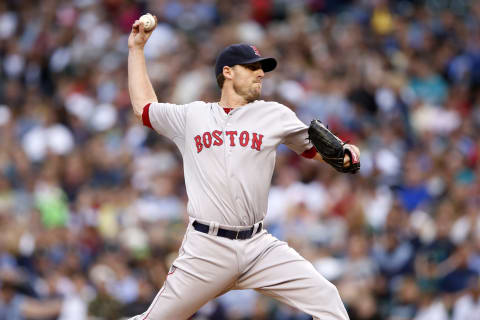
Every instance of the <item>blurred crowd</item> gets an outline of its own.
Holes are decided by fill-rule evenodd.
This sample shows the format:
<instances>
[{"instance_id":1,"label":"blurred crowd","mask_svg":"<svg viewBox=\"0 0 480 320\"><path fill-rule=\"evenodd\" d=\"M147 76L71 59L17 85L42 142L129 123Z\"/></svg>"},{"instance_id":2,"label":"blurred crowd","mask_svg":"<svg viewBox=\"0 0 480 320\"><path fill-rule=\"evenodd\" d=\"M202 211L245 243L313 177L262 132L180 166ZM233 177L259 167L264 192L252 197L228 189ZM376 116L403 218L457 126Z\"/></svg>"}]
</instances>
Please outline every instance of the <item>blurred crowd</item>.
<instances>
[{"instance_id":1,"label":"blurred crowd","mask_svg":"<svg viewBox=\"0 0 480 320\"><path fill-rule=\"evenodd\" d=\"M295 248L338 288L352 319L480 320L480 0L418 0L350 0L2 0L0 6L0 320L118 320L144 312L159 289L178 250L186 225L186 196L181 158L173 143L142 126L131 111L127 83L127 39L132 23L146 11L158 16L159 23L145 48L149 73L160 101L180 104L197 100L218 101L220 92L215 83L213 65L217 53L229 43L255 44L263 55L276 57L280 65L264 79L263 99L279 101L292 108L305 123L318 117L343 139L360 146L362 168L358 175L340 174L328 166L299 157L284 146L279 147L266 221L269 231ZM215 320L290 320L311 319L307 315L251 291L233 291L205 305L192 319Z\"/></svg>"}]
</instances>

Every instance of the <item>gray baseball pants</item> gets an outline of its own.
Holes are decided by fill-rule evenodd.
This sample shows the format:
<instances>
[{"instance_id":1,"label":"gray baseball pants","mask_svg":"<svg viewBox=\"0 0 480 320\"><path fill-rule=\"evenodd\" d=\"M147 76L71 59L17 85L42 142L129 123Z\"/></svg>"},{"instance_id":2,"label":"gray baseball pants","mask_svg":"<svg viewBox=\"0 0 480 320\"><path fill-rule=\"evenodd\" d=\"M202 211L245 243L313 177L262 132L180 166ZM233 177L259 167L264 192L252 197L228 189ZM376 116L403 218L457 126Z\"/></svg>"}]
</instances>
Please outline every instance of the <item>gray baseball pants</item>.
<instances>
[{"instance_id":1,"label":"gray baseball pants","mask_svg":"<svg viewBox=\"0 0 480 320\"><path fill-rule=\"evenodd\" d=\"M215 232L219 226L212 225L208 234L193 230L191 218L178 257L174 262L163 286L146 312L134 318L136 320L176 320L187 319L208 301L231 290L244 289L253 289L313 316L314 319L329 320L345 320L349 318L336 287L316 271L311 263L306 260L284 242L277 239L264 229L248 240L233 240L216 236Z\"/></svg>"}]
</instances>

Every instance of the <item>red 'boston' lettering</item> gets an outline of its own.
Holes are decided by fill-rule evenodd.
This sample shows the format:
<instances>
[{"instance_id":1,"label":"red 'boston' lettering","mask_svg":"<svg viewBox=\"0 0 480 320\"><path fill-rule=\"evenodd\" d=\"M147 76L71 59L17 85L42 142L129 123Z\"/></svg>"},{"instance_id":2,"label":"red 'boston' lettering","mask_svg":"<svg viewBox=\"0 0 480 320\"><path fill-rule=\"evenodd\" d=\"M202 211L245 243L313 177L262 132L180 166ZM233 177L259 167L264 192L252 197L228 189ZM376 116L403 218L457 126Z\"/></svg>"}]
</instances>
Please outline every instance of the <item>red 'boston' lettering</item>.
<instances>
[{"instance_id":1,"label":"red 'boston' lettering","mask_svg":"<svg viewBox=\"0 0 480 320\"><path fill-rule=\"evenodd\" d=\"M197 153L200 153L202 151L203 147L200 135L198 135L194 137L195 143L196 141Z\"/></svg>"},{"instance_id":2,"label":"red 'boston' lettering","mask_svg":"<svg viewBox=\"0 0 480 320\"><path fill-rule=\"evenodd\" d=\"M249 133L246 131L242 131L239 137L239 141L241 146L243 147L247 146L247 145L249 141Z\"/></svg>"},{"instance_id":3,"label":"red 'boston' lettering","mask_svg":"<svg viewBox=\"0 0 480 320\"><path fill-rule=\"evenodd\" d=\"M237 135L237 131L226 131L225 133L230 136L230 146L235 146L234 137L235 136Z\"/></svg>"},{"instance_id":4,"label":"red 'boston' lettering","mask_svg":"<svg viewBox=\"0 0 480 320\"><path fill-rule=\"evenodd\" d=\"M264 135L256 133L251 133L245 130L239 133L238 135L238 131L226 131L225 135L229 136L230 140L230 147L236 147L236 139L239 145L243 147L247 147L251 142L251 149L259 151L261 150ZM195 144L198 154L205 148L209 148L213 146L222 146L224 142L223 132L219 130L215 130L209 133L208 131L194 137Z\"/></svg>"},{"instance_id":5,"label":"red 'boston' lettering","mask_svg":"<svg viewBox=\"0 0 480 320\"><path fill-rule=\"evenodd\" d=\"M251 147L252 149L256 149L257 151L261 151L260 150L262 143L263 135L261 134L253 133L252 141L252 145Z\"/></svg>"},{"instance_id":6,"label":"red 'boston' lettering","mask_svg":"<svg viewBox=\"0 0 480 320\"><path fill-rule=\"evenodd\" d=\"M206 148L210 148L212 141L212 137L210 133L211 132L205 132L203 135L203 144Z\"/></svg>"},{"instance_id":7,"label":"red 'boston' lettering","mask_svg":"<svg viewBox=\"0 0 480 320\"><path fill-rule=\"evenodd\" d=\"M218 130L216 130L212 132L213 138L216 140L213 143L214 146L219 146L223 144L223 139L221 137L222 132Z\"/></svg>"}]
</instances>

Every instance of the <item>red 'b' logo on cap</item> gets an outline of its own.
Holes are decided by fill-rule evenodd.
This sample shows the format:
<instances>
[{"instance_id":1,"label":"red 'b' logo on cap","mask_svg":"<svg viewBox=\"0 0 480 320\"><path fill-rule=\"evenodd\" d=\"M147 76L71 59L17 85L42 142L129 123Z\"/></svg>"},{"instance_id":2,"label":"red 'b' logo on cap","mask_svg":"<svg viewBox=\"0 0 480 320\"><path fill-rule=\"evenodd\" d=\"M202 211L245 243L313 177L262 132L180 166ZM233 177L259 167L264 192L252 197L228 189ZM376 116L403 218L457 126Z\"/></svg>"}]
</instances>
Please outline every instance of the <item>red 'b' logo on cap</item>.
<instances>
[{"instance_id":1,"label":"red 'b' logo on cap","mask_svg":"<svg viewBox=\"0 0 480 320\"><path fill-rule=\"evenodd\" d=\"M258 49L254 46L249 46L253 49L254 53L258 56L262 56L261 55Z\"/></svg>"}]
</instances>

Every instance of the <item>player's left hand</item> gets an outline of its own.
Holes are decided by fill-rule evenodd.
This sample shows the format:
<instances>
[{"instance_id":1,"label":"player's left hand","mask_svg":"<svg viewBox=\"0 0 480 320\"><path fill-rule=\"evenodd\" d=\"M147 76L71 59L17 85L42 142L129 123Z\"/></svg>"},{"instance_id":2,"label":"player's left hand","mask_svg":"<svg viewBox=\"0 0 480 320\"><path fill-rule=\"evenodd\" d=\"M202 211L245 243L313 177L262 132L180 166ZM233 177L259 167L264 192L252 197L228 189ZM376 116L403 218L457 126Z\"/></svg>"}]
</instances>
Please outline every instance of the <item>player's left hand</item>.
<instances>
[{"instance_id":1,"label":"player's left hand","mask_svg":"<svg viewBox=\"0 0 480 320\"><path fill-rule=\"evenodd\" d=\"M345 152L344 159L344 167L349 169L352 165L352 167L350 170L351 173L357 173L360 168L360 152L359 148L354 145L349 144L345 144L343 147Z\"/></svg>"},{"instance_id":2,"label":"player's left hand","mask_svg":"<svg viewBox=\"0 0 480 320\"><path fill-rule=\"evenodd\" d=\"M315 147L323 160L324 161L332 166L337 171L345 173L355 173L359 171L360 167L360 159L359 161L360 154L359 150L356 146L345 143L330 131L320 120L313 119L308 129L308 138Z\"/></svg>"}]
</instances>

